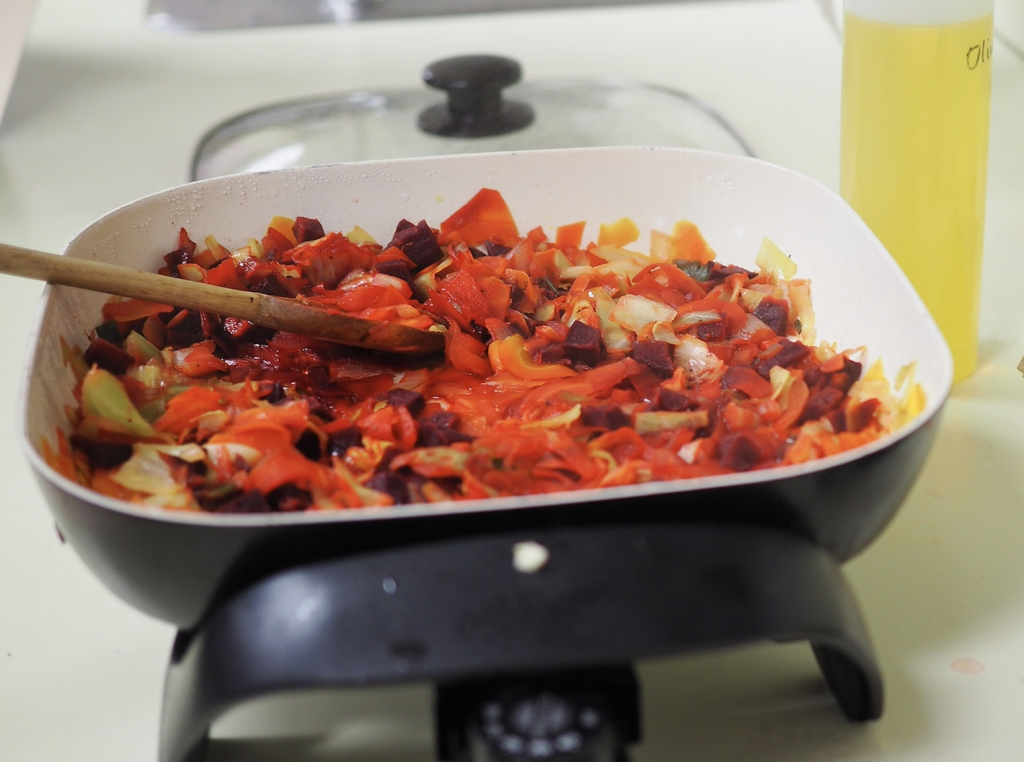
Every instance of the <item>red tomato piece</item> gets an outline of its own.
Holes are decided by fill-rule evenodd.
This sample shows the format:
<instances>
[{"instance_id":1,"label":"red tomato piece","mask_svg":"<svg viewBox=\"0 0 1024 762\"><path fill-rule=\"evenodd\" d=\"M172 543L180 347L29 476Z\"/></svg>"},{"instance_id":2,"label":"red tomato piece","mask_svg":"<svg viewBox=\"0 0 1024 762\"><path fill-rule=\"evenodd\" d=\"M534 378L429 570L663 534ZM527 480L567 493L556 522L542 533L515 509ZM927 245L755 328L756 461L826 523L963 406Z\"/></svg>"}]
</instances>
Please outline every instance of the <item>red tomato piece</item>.
<instances>
[{"instance_id":1,"label":"red tomato piece","mask_svg":"<svg viewBox=\"0 0 1024 762\"><path fill-rule=\"evenodd\" d=\"M354 269L371 270L374 256L366 249L349 241L345 236L338 233L330 233L321 238L292 249L292 261L301 267L303 277L310 282L324 284L327 288L335 288L342 279Z\"/></svg>"},{"instance_id":2,"label":"red tomato piece","mask_svg":"<svg viewBox=\"0 0 1024 762\"><path fill-rule=\"evenodd\" d=\"M439 282L438 290L458 311L466 321L474 321L482 325L487 318L492 316L489 303L473 276L463 269Z\"/></svg>"},{"instance_id":3,"label":"red tomato piece","mask_svg":"<svg viewBox=\"0 0 1024 762\"><path fill-rule=\"evenodd\" d=\"M245 290L245 284L238 274L233 260L229 258L222 261L207 272L206 277L206 282L213 285L240 290Z\"/></svg>"}]
</instances>

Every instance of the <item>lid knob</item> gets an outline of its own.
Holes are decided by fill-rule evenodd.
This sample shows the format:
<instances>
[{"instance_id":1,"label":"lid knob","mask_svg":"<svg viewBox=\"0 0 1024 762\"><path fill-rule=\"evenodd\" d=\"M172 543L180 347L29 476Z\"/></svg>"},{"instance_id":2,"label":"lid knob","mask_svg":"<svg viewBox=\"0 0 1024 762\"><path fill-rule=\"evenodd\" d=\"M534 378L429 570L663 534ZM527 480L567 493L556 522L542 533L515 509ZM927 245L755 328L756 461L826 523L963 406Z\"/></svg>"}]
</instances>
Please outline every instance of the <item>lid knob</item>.
<instances>
[{"instance_id":1,"label":"lid knob","mask_svg":"<svg viewBox=\"0 0 1024 762\"><path fill-rule=\"evenodd\" d=\"M532 123L534 116L532 108L526 104L502 99L502 89L519 81L521 77L521 67L517 61L503 57L487 55L468 55L441 60L428 65L421 76L427 85L448 92L448 102L429 107L419 115L418 126L426 132L444 137L488 137L506 134L522 129Z\"/></svg>"}]
</instances>

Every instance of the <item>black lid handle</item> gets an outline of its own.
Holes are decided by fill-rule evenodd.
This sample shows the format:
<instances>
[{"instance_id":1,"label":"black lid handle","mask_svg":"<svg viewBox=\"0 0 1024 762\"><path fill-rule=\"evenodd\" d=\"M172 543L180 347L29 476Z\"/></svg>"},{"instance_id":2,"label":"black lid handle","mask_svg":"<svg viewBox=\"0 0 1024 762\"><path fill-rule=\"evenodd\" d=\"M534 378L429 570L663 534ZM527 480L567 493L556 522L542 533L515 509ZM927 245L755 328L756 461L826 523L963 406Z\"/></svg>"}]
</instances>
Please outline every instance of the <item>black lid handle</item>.
<instances>
[{"instance_id":1,"label":"black lid handle","mask_svg":"<svg viewBox=\"0 0 1024 762\"><path fill-rule=\"evenodd\" d=\"M533 110L526 104L502 99L502 89L519 81L521 77L521 67L517 61L503 57L487 55L469 55L446 59L432 63L423 72L423 80L427 85L448 92L448 102L429 107L420 114L418 122L420 128L428 133L449 137L488 137L506 134L525 128L534 120Z\"/></svg>"}]
</instances>

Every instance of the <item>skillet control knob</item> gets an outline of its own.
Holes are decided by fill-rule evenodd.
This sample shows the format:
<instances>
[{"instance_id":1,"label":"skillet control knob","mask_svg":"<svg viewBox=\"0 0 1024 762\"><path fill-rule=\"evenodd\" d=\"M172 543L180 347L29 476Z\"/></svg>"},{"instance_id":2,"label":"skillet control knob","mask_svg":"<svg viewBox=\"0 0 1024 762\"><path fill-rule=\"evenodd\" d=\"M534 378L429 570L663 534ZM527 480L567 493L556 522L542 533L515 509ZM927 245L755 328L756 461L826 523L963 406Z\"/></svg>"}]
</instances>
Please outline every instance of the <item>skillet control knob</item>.
<instances>
[{"instance_id":1,"label":"skillet control knob","mask_svg":"<svg viewBox=\"0 0 1024 762\"><path fill-rule=\"evenodd\" d=\"M427 85L448 92L448 102L429 107L419 115L418 124L423 131L439 136L455 138L479 138L503 135L523 129L533 122L534 112L528 104L503 100L502 89L519 81L521 77L521 67L515 60L491 55L470 55L441 60L430 64L423 73L423 79Z\"/></svg>"},{"instance_id":2,"label":"skillet control knob","mask_svg":"<svg viewBox=\"0 0 1024 762\"><path fill-rule=\"evenodd\" d=\"M505 697L488 701L481 705L470 745L472 762L613 762L623 758L623 751L615 730L603 711L595 705L553 692L544 691L511 698Z\"/></svg>"}]
</instances>

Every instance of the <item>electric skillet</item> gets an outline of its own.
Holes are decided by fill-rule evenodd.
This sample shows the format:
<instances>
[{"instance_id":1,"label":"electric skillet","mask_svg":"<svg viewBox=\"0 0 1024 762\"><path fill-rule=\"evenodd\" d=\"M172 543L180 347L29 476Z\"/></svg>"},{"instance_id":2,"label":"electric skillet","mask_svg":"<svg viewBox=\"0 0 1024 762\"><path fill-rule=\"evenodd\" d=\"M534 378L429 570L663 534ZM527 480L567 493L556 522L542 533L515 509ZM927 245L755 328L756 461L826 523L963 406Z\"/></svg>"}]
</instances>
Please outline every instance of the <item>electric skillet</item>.
<instances>
[{"instance_id":1,"label":"electric skillet","mask_svg":"<svg viewBox=\"0 0 1024 762\"><path fill-rule=\"evenodd\" d=\"M949 352L932 319L888 253L846 204L816 181L759 160L683 149L595 148L423 158L312 167L203 180L140 199L96 220L69 243L64 254L152 270L183 228L237 248L276 215L317 217L331 231L360 226L384 241L401 218L439 223L483 186L500 190L522 229L586 220L591 226L630 216L643 231L669 229L678 218L696 222L722 262L750 267L764 235L786 250L812 285L818 336L842 347L865 347L865 367L879 357L890 375L913 362L928 405L911 424L868 446L810 463L757 472L542 496L289 515L209 515L140 507L93 493L53 472L40 454L41 443L67 424L73 377L62 361L61 340L84 346L105 296L48 286L37 324L21 399L22 445L62 534L104 584L128 603L180 628L169 670L161 740L161 760L200 759L209 723L237 701L271 691L310 685L348 685L426 679L438 683L438 753L441 758L594 759L597 746L617 754L640 733L629 663L642 656L758 640L809 639L844 712L853 720L873 719L881 714L881 683L865 628L838 566L878 537L907 495L927 455L953 375ZM507 675L528 676L541 693L508 692ZM560 730L550 716L572 719Z\"/></svg>"}]
</instances>

